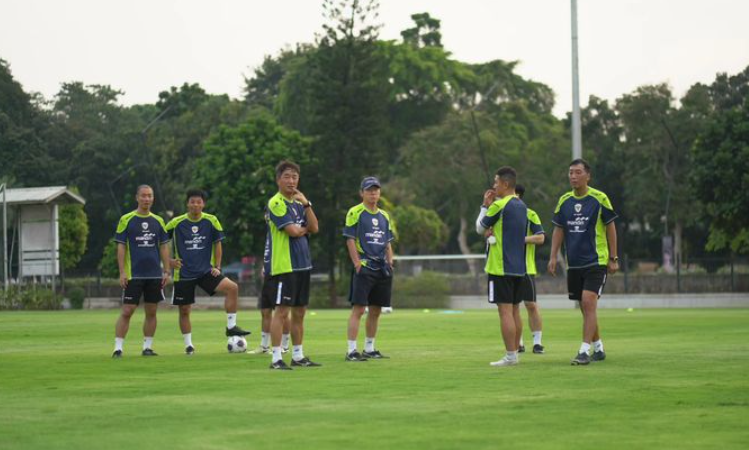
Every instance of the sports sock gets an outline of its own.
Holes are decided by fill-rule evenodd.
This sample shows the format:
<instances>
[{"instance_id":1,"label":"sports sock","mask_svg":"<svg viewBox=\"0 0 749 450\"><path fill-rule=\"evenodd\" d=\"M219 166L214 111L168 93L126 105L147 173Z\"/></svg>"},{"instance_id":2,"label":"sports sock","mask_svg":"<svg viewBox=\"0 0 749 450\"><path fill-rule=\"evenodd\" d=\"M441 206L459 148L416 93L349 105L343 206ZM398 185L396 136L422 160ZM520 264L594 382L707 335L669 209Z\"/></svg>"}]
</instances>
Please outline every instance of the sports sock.
<instances>
[{"instance_id":1,"label":"sports sock","mask_svg":"<svg viewBox=\"0 0 749 450\"><path fill-rule=\"evenodd\" d=\"M143 351L144 350L152 348L153 341L153 337L144 337L143 347Z\"/></svg>"},{"instance_id":2,"label":"sports sock","mask_svg":"<svg viewBox=\"0 0 749 450\"><path fill-rule=\"evenodd\" d=\"M184 333L183 336L185 347L187 347L192 346L191 333Z\"/></svg>"},{"instance_id":3,"label":"sports sock","mask_svg":"<svg viewBox=\"0 0 749 450\"><path fill-rule=\"evenodd\" d=\"M282 337L281 346L286 349L289 347L290 338L290 334L283 334Z\"/></svg>"},{"instance_id":4,"label":"sports sock","mask_svg":"<svg viewBox=\"0 0 749 450\"><path fill-rule=\"evenodd\" d=\"M292 355L292 359L296 361L302 360L304 357L302 345L294 345L293 348Z\"/></svg>"},{"instance_id":5,"label":"sports sock","mask_svg":"<svg viewBox=\"0 0 749 450\"><path fill-rule=\"evenodd\" d=\"M375 345L374 347L375 342L375 338L373 337L366 337L365 340L365 351L368 352L374 352L375 350Z\"/></svg>"},{"instance_id":6,"label":"sports sock","mask_svg":"<svg viewBox=\"0 0 749 450\"><path fill-rule=\"evenodd\" d=\"M227 313L227 328L231 329L235 327L237 323L237 313Z\"/></svg>"},{"instance_id":7,"label":"sports sock","mask_svg":"<svg viewBox=\"0 0 749 450\"><path fill-rule=\"evenodd\" d=\"M355 340L348 340L348 353L351 353L357 350L357 341Z\"/></svg>"},{"instance_id":8,"label":"sports sock","mask_svg":"<svg viewBox=\"0 0 749 450\"><path fill-rule=\"evenodd\" d=\"M583 342L581 345L579 352L580 353L584 353L588 354L590 350L591 345L588 343Z\"/></svg>"},{"instance_id":9,"label":"sports sock","mask_svg":"<svg viewBox=\"0 0 749 450\"><path fill-rule=\"evenodd\" d=\"M280 360L282 360L282 356L281 347L279 346L274 346L272 350L272 362L274 363Z\"/></svg>"},{"instance_id":10,"label":"sports sock","mask_svg":"<svg viewBox=\"0 0 749 450\"><path fill-rule=\"evenodd\" d=\"M604 351L604 348L603 343L601 339L598 340L593 342L595 352L600 352Z\"/></svg>"},{"instance_id":11,"label":"sports sock","mask_svg":"<svg viewBox=\"0 0 749 450\"><path fill-rule=\"evenodd\" d=\"M510 360L517 360L518 358L518 352L516 351L507 351L506 354L506 358Z\"/></svg>"},{"instance_id":12,"label":"sports sock","mask_svg":"<svg viewBox=\"0 0 749 450\"><path fill-rule=\"evenodd\" d=\"M542 331L534 331L533 333L532 331L534 345L541 345L542 339Z\"/></svg>"},{"instance_id":13,"label":"sports sock","mask_svg":"<svg viewBox=\"0 0 749 450\"><path fill-rule=\"evenodd\" d=\"M270 343L270 333L264 332L261 331L261 343L260 345L265 348L269 347Z\"/></svg>"},{"instance_id":14,"label":"sports sock","mask_svg":"<svg viewBox=\"0 0 749 450\"><path fill-rule=\"evenodd\" d=\"M120 350L118 351L122 351L123 349L124 342L124 338L117 338L116 336L115 341L115 351Z\"/></svg>"},{"instance_id":15,"label":"sports sock","mask_svg":"<svg viewBox=\"0 0 749 450\"><path fill-rule=\"evenodd\" d=\"M522 337L521 336L519 343L519 344L521 347L524 346L524 342Z\"/></svg>"}]
</instances>

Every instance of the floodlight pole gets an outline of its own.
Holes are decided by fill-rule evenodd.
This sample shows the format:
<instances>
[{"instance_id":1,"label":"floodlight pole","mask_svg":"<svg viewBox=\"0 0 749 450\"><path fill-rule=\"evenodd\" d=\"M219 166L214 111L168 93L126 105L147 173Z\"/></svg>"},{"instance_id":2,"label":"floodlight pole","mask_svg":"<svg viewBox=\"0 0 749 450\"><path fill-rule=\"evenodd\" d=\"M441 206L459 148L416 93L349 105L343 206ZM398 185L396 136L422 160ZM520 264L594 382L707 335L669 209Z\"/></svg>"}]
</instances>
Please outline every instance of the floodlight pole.
<instances>
[{"instance_id":1,"label":"floodlight pole","mask_svg":"<svg viewBox=\"0 0 749 450\"><path fill-rule=\"evenodd\" d=\"M571 26L572 60L572 92L573 100L572 123L572 160L582 158L581 121L580 111L579 90L578 48L577 8L577 0L571 0Z\"/></svg>"},{"instance_id":2,"label":"floodlight pole","mask_svg":"<svg viewBox=\"0 0 749 450\"><path fill-rule=\"evenodd\" d=\"M7 261L8 257L7 246L7 198L6 194L7 188L7 184L3 183L0 187L2 190L3 220L2 233L3 231L3 287L5 292L7 292L9 285L8 263Z\"/></svg>"}]
</instances>

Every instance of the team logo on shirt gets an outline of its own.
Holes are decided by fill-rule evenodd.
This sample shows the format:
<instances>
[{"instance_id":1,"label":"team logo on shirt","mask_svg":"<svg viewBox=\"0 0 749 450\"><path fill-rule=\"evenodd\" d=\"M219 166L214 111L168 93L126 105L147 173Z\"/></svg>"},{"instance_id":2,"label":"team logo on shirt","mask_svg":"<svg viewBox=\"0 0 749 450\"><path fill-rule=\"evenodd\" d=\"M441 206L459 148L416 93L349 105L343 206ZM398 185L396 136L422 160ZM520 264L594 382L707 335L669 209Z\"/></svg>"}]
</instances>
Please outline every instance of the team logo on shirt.
<instances>
[{"instance_id":1,"label":"team logo on shirt","mask_svg":"<svg viewBox=\"0 0 749 450\"><path fill-rule=\"evenodd\" d=\"M375 225L375 227L379 225L379 222L377 218L372 218L372 223L374 227Z\"/></svg>"},{"instance_id":2,"label":"team logo on shirt","mask_svg":"<svg viewBox=\"0 0 749 450\"><path fill-rule=\"evenodd\" d=\"M582 204L579 203L574 205L574 208L577 213L580 213L582 209Z\"/></svg>"},{"instance_id":3,"label":"team logo on shirt","mask_svg":"<svg viewBox=\"0 0 749 450\"><path fill-rule=\"evenodd\" d=\"M142 222L142 226L143 230L147 230L149 226L150 225L146 222Z\"/></svg>"},{"instance_id":4,"label":"team logo on shirt","mask_svg":"<svg viewBox=\"0 0 749 450\"><path fill-rule=\"evenodd\" d=\"M193 233L197 233L199 231L199 227L197 226L193 226L192 225L191 230Z\"/></svg>"}]
</instances>

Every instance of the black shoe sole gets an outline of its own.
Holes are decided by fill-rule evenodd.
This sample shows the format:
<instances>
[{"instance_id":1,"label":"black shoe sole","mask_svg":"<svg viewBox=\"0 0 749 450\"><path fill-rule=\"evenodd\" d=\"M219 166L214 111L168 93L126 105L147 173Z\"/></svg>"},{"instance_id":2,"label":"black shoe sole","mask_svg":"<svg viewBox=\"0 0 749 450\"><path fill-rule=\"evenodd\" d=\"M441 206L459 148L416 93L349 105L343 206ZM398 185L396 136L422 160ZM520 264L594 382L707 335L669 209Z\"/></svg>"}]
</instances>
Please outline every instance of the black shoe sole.
<instances>
[{"instance_id":1,"label":"black shoe sole","mask_svg":"<svg viewBox=\"0 0 749 450\"><path fill-rule=\"evenodd\" d=\"M590 361L586 362L582 362L573 360L571 363L571 365L575 366L584 365L589 365L590 363Z\"/></svg>"}]
</instances>

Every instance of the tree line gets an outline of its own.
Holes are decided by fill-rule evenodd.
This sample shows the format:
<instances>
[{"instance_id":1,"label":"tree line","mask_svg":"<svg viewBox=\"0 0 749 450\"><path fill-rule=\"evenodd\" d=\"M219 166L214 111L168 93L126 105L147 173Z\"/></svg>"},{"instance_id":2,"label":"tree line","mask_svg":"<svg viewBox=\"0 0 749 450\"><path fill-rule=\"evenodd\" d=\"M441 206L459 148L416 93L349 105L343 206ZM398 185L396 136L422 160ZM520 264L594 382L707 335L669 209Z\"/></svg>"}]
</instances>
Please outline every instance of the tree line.
<instances>
[{"instance_id":1,"label":"tree line","mask_svg":"<svg viewBox=\"0 0 749 450\"><path fill-rule=\"evenodd\" d=\"M281 159L290 158L302 165L300 189L313 201L321 223L321 235L312 240L316 265L333 275L345 258L341 229L347 208L358 202L358 186L362 176L375 175L385 182L383 194L400 232L397 252L404 254L483 252L483 240L469 231L482 196L498 166L511 165L517 169L530 207L538 212L547 228L558 196L567 190L566 171L570 157L569 120L553 116L554 92L545 85L516 74L517 62L497 60L476 64L456 60L442 44L439 20L426 13L412 15L413 23L397 40L381 40L375 0L324 0L322 6L327 21L314 42L301 43L268 56L245 81L243 99L208 94L199 84L186 84L165 89L154 104L121 105L122 91L107 85L64 82L52 100L27 91L13 78L9 62L0 59L0 179L14 186L73 185L87 200L88 237L65 252L69 265L93 270L112 257L107 250L118 217L133 208L136 185L151 184L156 192L155 211L167 218L185 211L184 193L188 187L202 187L210 193L207 210L220 216L227 232L226 258L233 260L245 255L261 255L265 236L264 204L276 190L272 167ZM610 103L592 95L582 113L584 154L594 167L592 185L606 192L620 215L621 253L631 257L660 259L663 236L673 236L675 251L681 258L749 251L749 67L736 75L718 74L711 84L696 83L678 100L667 84L642 86ZM548 248L540 248L540 257L547 256Z\"/></svg>"}]
</instances>

